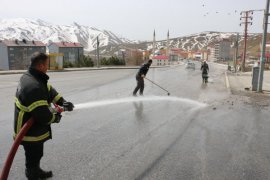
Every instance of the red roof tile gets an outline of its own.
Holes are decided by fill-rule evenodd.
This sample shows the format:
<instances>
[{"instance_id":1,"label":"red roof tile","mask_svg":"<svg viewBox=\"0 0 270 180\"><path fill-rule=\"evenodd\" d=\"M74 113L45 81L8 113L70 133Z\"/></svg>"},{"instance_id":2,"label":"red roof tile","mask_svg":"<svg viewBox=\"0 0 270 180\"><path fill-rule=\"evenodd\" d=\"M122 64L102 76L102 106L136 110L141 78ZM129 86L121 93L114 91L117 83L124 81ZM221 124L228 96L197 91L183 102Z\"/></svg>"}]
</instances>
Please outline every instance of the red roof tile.
<instances>
[{"instance_id":1,"label":"red roof tile","mask_svg":"<svg viewBox=\"0 0 270 180\"><path fill-rule=\"evenodd\" d=\"M154 56L153 59L164 60L168 60L169 59L168 56L160 55L156 56Z\"/></svg>"}]
</instances>

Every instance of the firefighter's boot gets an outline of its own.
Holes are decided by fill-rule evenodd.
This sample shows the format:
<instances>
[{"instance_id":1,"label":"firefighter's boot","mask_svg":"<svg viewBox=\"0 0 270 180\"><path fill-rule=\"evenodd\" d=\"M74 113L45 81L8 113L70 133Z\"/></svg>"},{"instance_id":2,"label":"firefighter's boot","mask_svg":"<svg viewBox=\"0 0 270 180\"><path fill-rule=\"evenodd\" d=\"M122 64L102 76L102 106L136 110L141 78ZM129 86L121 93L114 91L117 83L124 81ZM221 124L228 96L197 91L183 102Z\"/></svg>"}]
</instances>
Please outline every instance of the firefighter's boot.
<instances>
[{"instance_id":1,"label":"firefighter's boot","mask_svg":"<svg viewBox=\"0 0 270 180\"><path fill-rule=\"evenodd\" d=\"M37 168L28 168L26 169L25 170L25 174L28 180L39 180L39 169Z\"/></svg>"},{"instance_id":2,"label":"firefighter's boot","mask_svg":"<svg viewBox=\"0 0 270 180\"><path fill-rule=\"evenodd\" d=\"M50 178L54 175L53 174L52 171L45 171L39 167L39 178L43 179Z\"/></svg>"}]
</instances>

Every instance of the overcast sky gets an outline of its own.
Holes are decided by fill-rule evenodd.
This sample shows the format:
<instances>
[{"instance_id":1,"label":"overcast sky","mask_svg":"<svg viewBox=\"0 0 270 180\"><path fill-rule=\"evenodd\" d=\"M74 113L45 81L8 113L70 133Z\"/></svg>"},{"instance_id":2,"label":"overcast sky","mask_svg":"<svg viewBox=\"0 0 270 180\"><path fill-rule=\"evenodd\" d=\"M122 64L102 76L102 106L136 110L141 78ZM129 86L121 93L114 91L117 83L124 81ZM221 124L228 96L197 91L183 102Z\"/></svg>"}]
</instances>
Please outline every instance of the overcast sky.
<instances>
[{"instance_id":1,"label":"overcast sky","mask_svg":"<svg viewBox=\"0 0 270 180\"><path fill-rule=\"evenodd\" d=\"M15 18L20 18L41 19L56 24L69 25L75 22L100 29L109 30L128 39L141 40L152 40L153 30L156 29L156 40L166 39L168 28L170 32L170 38L182 36L204 31L240 32L243 32L244 26L240 27L240 11L251 10L264 9L266 4L266 0L48 0L44 1L38 0L0 0L1 7L0 18L4 19ZM249 28L249 32L262 32L263 14L262 10L253 13L253 25Z\"/></svg>"}]
</instances>

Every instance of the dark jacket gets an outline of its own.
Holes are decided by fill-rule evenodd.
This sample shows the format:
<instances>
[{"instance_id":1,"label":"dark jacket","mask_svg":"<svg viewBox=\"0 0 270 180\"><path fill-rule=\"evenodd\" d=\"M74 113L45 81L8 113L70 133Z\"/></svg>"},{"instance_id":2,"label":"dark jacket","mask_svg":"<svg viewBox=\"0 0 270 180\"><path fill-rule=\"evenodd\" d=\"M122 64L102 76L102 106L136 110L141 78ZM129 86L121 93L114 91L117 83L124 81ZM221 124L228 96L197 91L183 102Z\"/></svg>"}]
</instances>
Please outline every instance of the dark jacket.
<instances>
[{"instance_id":1,"label":"dark jacket","mask_svg":"<svg viewBox=\"0 0 270 180\"><path fill-rule=\"evenodd\" d=\"M27 133L23 139L22 143L30 143L37 142L35 143L44 142L52 137L50 124L56 121L55 114L51 112L49 108L51 103L55 103L59 105L63 105L64 100L58 92L50 85L48 83L49 76L46 75L46 74L36 70L37 69L30 68L20 79L17 89L16 93L15 102L14 129L14 139L27 120L29 120L32 116L34 119L34 123Z\"/></svg>"},{"instance_id":2,"label":"dark jacket","mask_svg":"<svg viewBox=\"0 0 270 180\"><path fill-rule=\"evenodd\" d=\"M207 63L203 63L201 66L202 74L208 74L209 68Z\"/></svg>"},{"instance_id":3,"label":"dark jacket","mask_svg":"<svg viewBox=\"0 0 270 180\"><path fill-rule=\"evenodd\" d=\"M147 76L146 75L147 73L151 64L147 63L146 63L142 65L139 70L137 74L137 76L141 77L141 75Z\"/></svg>"}]
</instances>

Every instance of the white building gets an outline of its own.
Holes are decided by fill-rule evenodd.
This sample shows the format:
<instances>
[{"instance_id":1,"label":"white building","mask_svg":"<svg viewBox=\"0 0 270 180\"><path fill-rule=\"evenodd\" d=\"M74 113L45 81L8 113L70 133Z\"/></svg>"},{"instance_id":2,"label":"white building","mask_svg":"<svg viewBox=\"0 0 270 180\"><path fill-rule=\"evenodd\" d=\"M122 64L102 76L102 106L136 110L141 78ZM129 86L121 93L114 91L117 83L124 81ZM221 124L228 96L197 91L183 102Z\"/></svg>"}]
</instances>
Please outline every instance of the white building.
<instances>
[{"instance_id":1,"label":"white building","mask_svg":"<svg viewBox=\"0 0 270 180\"><path fill-rule=\"evenodd\" d=\"M158 56L154 56L152 59L152 65L155 66L164 66L169 64L169 57L167 56L161 55L156 55Z\"/></svg>"}]
</instances>

